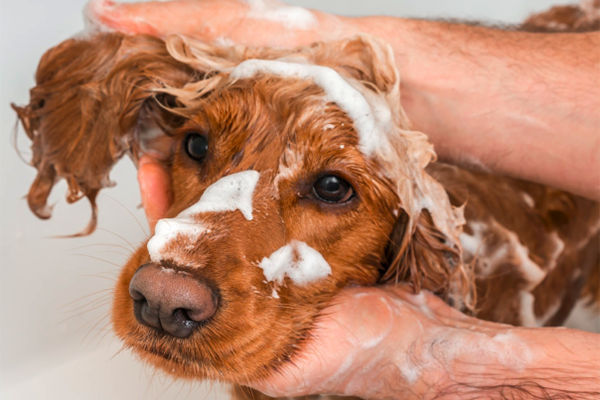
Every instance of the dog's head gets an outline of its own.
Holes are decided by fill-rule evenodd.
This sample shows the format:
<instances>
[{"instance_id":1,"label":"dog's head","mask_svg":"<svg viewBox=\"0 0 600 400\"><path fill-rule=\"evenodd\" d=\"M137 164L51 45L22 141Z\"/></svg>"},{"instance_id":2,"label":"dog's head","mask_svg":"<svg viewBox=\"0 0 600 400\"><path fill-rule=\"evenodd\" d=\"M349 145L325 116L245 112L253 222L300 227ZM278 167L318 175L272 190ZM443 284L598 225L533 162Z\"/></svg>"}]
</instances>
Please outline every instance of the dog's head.
<instances>
[{"instance_id":1,"label":"dog's head","mask_svg":"<svg viewBox=\"0 0 600 400\"><path fill-rule=\"evenodd\" d=\"M71 40L49 51L41 61L29 106L15 107L33 143L35 165L40 172L29 193L29 203L35 213L46 218L45 200L58 176L68 179L71 202L85 194L92 201L106 182L111 165L126 151L136 160L141 151L159 151L166 157L172 179L174 203L150 240L134 254L121 273L115 293L113 320L117 334L143 358L177 376L214 378L243 383L265 376L291 357L309 335L317 316L342 287L392 281L409 281L416 290L426 287L459 306L471 302L471 286L461 258L458 237L462 223L462 212L451 205L443 188L424 171L435 153L424 135L411 130L400 105L399 79L389 47L366 37L315 45L290 51L215 47L178 37L161 40L112 34L81 41Z\"/></svg>"}]
</instances>

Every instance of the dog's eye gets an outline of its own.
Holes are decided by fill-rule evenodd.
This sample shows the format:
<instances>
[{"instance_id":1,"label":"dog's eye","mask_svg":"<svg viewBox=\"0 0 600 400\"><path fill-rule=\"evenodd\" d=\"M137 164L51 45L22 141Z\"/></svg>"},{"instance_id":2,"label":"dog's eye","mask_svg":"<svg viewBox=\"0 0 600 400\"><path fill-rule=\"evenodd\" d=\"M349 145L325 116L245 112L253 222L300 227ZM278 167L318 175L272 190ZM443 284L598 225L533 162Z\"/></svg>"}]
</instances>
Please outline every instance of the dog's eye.
<instances>
[{"instance_id":1,"label":"dog's eye","mask_svg":"<svg viewBox=\"0 0 600 400\"><path fill-rule=\"evenodd\" d=\"M326 175L318 179L313 186L313 194L320 200L330 203L342 203L346 202L352 198L354 194L354 191L351 185L343 179L334 175Z\"/></svg>"},{"instance_id":2,"label":"dog's eye","mask_svg":"<svg viewBox=\"0 0 600 400\"><path fill-rule=\"evenodd\" d=\"M208 140L206 136L197 132L189 132L186 136L184 142L184 148L188 156L197 161L203 161L206 156L208 152Z\"/></svg>"}]
</instances>

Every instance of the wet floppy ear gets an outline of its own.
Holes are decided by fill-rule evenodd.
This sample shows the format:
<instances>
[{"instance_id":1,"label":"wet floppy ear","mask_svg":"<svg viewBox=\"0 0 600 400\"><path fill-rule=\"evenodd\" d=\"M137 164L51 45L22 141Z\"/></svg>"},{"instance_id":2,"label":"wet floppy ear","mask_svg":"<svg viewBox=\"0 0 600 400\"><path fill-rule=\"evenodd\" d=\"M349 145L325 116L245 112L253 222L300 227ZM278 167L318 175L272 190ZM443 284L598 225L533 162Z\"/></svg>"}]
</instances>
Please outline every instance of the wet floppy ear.
<instances>
[{"instance_id":1,"label":"wet floppy ear","mask_svg":"<svg viewBox=\"0 0 600 400\"><path fill-rule=\"evenodd\" d=\"M377 39L366 35L362 35L346 40L333 42L317 43L311 47L313 61L317 64L328 66L342 71L346 75L361 82L382 94L397 94L399 83L399 77L391 47Z\"/></svg>"},{"instance_id":2,"label":"wet floppy ear","mask_svg":"<svg viewBox=\"0 0 600 400\"><path fill-rule=\"evenodd\" d=\"M85 196L90 201L93 211L91 221L83 231L75 236L89 234L95 229L96 211L95 199L100 189L110 185L109 173L113 165L126 153L136 156L138 148L133 137L143 114L147 124L149 115L160 116L162 107L157 107L157 102L166 100L156 96L156 89L165 85L182 86L194 73L191 69L169 57L162 41L144 36L126 36L119 34L101 34L85 40L70 39L51 49L42 56L36 75L36 86L30 90L30 103L21 107L12 105L28 136L32 141L32 165L39 171L27 195L29 207L39 218L50 218L51 211L46 202L54 184L62 177L68 182L67 202L72 203ZM157 121L165 121L161 116Z\"/></svg>"},{"instance_id":3,"label":"wet floppy ear","mask_svg":"<svg viewBox=\"0 0 600 400\"><path fill-rule=\"evenodd\" d=\"M401 211L394 227L386 253L387 268L382 275L381 282L409 282L417 294L422 289L428 290L438 295L451 305L464 311L472 310L474 303L474 286L467 266L463 265L458 249L451 245L447 237L435 226L429 213L424 209L414 223L410 224L407 212Z\"/></svg>"}]
</instances>

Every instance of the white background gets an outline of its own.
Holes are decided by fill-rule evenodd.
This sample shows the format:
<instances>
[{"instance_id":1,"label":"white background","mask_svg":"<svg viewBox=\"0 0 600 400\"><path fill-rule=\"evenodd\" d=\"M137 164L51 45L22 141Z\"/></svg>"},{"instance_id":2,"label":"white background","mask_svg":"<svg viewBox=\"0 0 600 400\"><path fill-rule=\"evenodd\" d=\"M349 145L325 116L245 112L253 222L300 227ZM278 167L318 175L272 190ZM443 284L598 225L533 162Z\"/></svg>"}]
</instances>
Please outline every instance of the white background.
<instances>
[{"instance_id":1,"label":"white background","mask_svg":"<svg viewBox=\"0 0 600 400\"><path fill-rule=\"evenodd\" d=\"M81 239L56 239L51 236L79 232L89 219L89 210L85 201L69 206L63 200L66 187L63 182L55 188L50 202L57 204L51 221L39 221L28 210L24 197L35 175L35 170L19 159L10 141L16 118L8 103L26 104L39 58L44 51L82 29L84 0L0 0L0 97L0 249L0 399L148 399L224 398L218 386L207 391L198 384L175 383L148 368L141 367L127 351L117 354L120 347L110 330L109 320L110 292L118 271L131 249L144 239L147 229L142 213L138 208L139 196L135 181L135 172L129 160L124 160L113 170L112 178L120 184L114 189L103 190L98 199L100 214L98 231L90 237ZM348 15L382 14L414 17L471 19L489 22L518 23L532 12L543 10L561 1L543 0L506 0L502 1L464 0L401 0L391 1L305 0L290 3ZM29 158L28 144L22 132L18 147Z\"/></svg>"}]
</instances>

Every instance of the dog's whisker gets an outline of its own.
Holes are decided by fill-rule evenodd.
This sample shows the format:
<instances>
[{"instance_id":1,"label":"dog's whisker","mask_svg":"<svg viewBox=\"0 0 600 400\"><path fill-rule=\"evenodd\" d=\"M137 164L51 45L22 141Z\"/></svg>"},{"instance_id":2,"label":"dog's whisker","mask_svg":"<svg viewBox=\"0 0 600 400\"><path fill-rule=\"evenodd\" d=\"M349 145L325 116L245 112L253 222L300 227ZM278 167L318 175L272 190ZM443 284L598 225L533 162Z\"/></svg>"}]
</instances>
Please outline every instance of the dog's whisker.
<instances>
[{"instance_id":1,"label":"dog's whisker","mask_svg":"<svg viewBox=\"0 0 600 400\"><path fill-rule=\"evenodd\" d=\"M100 299L96 299L88 302L80 306L75 307L65 312L67 315L64 319L58 322L65 322L75 318L92 312L96 310L104 307L111 303L111 298L102 298Z\"/></svg>"},{"instance_id":2,"label":"dog's whisker","mask_svg":"<svg viewBox=\"0 0 600 400\"><path fill-rule=\"evenodd\" d=\"M93 346L98 346L102 344L104 340L111 331L112 330L112 326L110 320L105 320L102 325L98 328L94 335L90 337L90 344L95 345ZM91 341L95 338L98 339L93 342Z\"/></svg>"},{"instance_id":3,"label":"dog's whisker","mask_svg":"<svg viewBox=\"0 0 600 400\"><path fill-rule=\"evenodd\" d=\"M105 325L104 326L100 328L99 336L97 344L99 345L106 339L108 335L112 333L112 326L110 322L111 321L106 321Z\"/></svg>"},{"instance_id":4,"label":"dog's whisker","mask_svg":"<svg viewBox=\"0 0 600 400\"><path fill-rule=\"evenodd\" d=\"M90 248L99 247L108 247L119 248L124 250L128 252L127 254L131 253L131 249L127 247L117 243L91 243L93 244L88 244L74 247L66 249L66 250L71 251Z\"/></svg>"},{"instance_id":5,"label":"dog's whisker","mask_svg":"<svg viewBox=\"0 0 600 400\"><path fill-rule=\"evenodd\" d=\"M123 236L117 233L104 228L97 228L98 231L102 231L112 235L126 243L131 251L134 252L137 248L134 244L129 241Z\"/></svg>"},{"instance_id":6,"label":"dog's whisker","mask_svg":"<svg viewBox=\"0 0 600 400\"><path fill-rule=\"evenodd\" d=\"M145 227L134 213L120 201L112 196L106 193L102 193L104 194L102 195L111 200L121 207L124 211L126 211L128 215L132 217L132 218L140 229L144 237L148 237L150 234L149 230Z\"/></svg>"},{"instance_id":7,"label":"dog's whisker","mask_svg":"<svg viewBox=\"0 0 600 400\"><path fill-rule=\"evenodd\" d=\"M86 274L80 275L81 277L94 278L110 281L108 282L116 282L118 278L118 277L113 274L108 275L110 274L109 273L103 274L100 273L96 274Z\"/></svg>"},{"instance_id":8,"label":"dog's whisker","mask_svg":"<svg viewBox=\"0 0 600 400\"><path fill-rule=\"evenodd\" d=\"M97 321L96 321L82 338L81 341L82 344L88 343L88 340L92 340L91 339L90 335L98 335L98 327L109 322L110 318L110 314L109 313L105 313L104 315L97 319Z\"/></svg>"},{"instance_id":9,"label":"dog's whisker","mask_svg":"<svg viewBox=\"0 0 600 400\"><path fill-rule=\"evenodd\" d=\"M103 262L107 264L112 265L120 269L122 265L108 260L100 257L82 253L71 253L71 255L76 256L85 257L99 261Z\"/></svg>"},{"instance_id":10,"label":"dog's whisker","mask_svg":"<svg viewBox=\"0 0 600 400\"><path fill-rule=\"evenodd\" d=\"M102 295L102 296L106 295L110 293L115 289L112 288L105 288L89 293L87 293L75 299L69 301L63 304L61 307L66 307L73 304L94 296Z\"/></svg>"},{"instance_id":11,"label":"dog's whisker","mask_svg":"<svg viewBox=\"0 0 600 400\"><path fill-rule=\"evenodd\" d=\"M122 342L120 348L113 353L110 357L110 360L113 360L123 352L129 348L123 343Z\"/></svg>"},{"instance_id":12,"label":"dog's whisker","mask_svg":"<svg viewBox=\"0 0 600 400\"><path fill-rule=\"evenodd\" d=\"M59 323L64 323L72 321L78 319L83 316L91 313L98 310L103 309L109 309L110 299L108 300L104 300L97 303L93 304L86 305L87 308L76 311L72 311L68 313L72 315L67 316L59 321ZM108 314L107 312L102 314Z\"/></svg>"}]
</instances>

